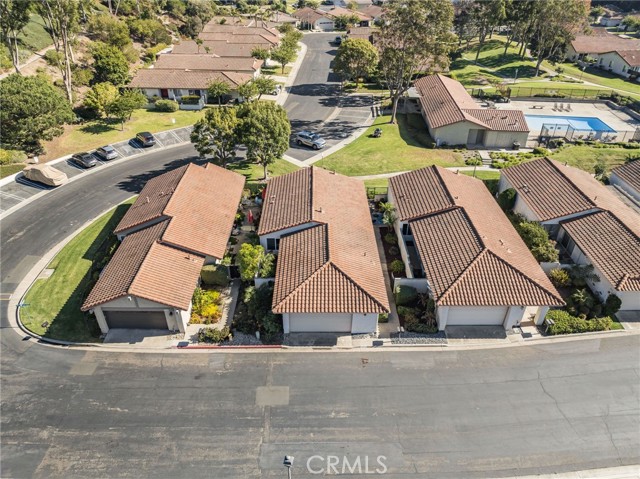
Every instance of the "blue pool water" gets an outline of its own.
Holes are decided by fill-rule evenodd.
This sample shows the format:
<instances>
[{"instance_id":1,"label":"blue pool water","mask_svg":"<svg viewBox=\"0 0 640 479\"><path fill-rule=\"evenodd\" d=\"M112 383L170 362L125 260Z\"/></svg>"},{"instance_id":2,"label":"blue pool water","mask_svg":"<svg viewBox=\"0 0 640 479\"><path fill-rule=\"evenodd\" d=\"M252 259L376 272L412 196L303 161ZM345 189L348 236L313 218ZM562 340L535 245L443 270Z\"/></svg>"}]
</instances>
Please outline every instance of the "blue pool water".
<instances>
[{"instance_id":1,"label":"blue pool water","mask_svg":"<svg viewBox=\"0 0 640 479\"><path fill-rule=\"evenodd\" d=\"M574 128L577 131L617 132L600 119L593 117L556 116L536 115L525 115L526 120L529 127L532 131L538 131L542 129L543 124L549 125L560 125Z\"/></svg>"}]
</instances>

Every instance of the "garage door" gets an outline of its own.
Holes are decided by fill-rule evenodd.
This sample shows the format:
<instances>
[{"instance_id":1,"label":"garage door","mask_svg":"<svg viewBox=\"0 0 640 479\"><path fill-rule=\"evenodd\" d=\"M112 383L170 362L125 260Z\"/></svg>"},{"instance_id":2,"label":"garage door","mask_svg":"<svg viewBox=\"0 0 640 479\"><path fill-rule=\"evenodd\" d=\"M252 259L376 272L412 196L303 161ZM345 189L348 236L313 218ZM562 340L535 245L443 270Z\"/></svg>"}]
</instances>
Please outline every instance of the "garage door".
<instances>
[{"instance_id":1,"label":"garage door","mask_svg":"<svg viewBox=\"0 0 640 479\"><path fill-rule=\"evenodd\" d=\"M352 314L290 314L290 332L351 332Z\"/></svg>"},{"instance_id":2,"label":"garage door","mask_svg":"<svg viewBox=\"0 0 640 479\"><path fill-rule=\"evenodd\" d=\"M450 307L447 320L447 326L478 325L502 325L507 315L508 307Z\"/></svg>"},{"instance_id":3,"label":"garage door","mask_svg":"<svg viewBox=\"0 0 640 479\"><path fill-rule=\"evenodd\" d=\"M106 321L109 328L144 329L168 329L164 311L104 311Z\"/></svg>"}]
</instances>

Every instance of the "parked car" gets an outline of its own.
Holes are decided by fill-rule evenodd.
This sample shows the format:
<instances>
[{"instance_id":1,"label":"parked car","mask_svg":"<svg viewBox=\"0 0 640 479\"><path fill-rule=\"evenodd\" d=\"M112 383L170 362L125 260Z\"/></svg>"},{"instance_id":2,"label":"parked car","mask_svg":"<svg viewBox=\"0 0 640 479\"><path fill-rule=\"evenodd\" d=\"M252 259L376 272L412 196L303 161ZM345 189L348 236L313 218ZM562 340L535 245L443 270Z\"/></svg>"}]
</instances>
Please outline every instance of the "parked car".
<instances>
[{"instance_id":1,"label":"parked car","mask_svg":"<svg viewBox=\"0 0 640 479\"><path fill-rule=\"evenodd\" d=\"M156 144L156 140L154 136L149 132L141 132L136 134L136 140L144 147L148 147L152 146Z\"/></svg>"},{"instance_id":2,"label":"parked car","mask_svg":"<svg viewBox=\"0 0 640 479\"><path fill-rule=\"evenodd\" d=\"M102 147L101 147L96 150L95 153L97 155L104 160L111 160L116 158L120 155L118 153L112 145L107 145Z\"/></svg>"},{"instance_id":3,"label":"parked car","mask_svg":"<svg viewBox=\"0 0 640 479\"><path fill-rule=\"evenodd\" d=\"M299 131L296 136L296 143L299 145L303 145L308 146L316 150L323 148L326 144L326 141L318 135L314 133L307 131Z\"/></svg>"},{"instance_id":4,"label":"parked car","mask_svg":"<svg viewBox=\"0 0 640 479\"><path fill-rule=\"evenodd\" d=\"M83 152L72 155L71 162L83 168L89 168L93 167L97 165L97 159L91 154L87 152Z\"/></svg>"},{"instance_id":5,"label":"parked car","mask_svg":"<svg viewBox=\"0 0 640 479\"><path fill-rule=\"evenodd\" d=\"M269 93L272 95L277 95L281 92L282 88L282 85L278 84L277 84L275 88Z\"/></svg>"},{"instance_id":6,"label":"parked car","mask_svg":"<svg viewBox=\"0 0 640 479\"><path fill-rule=\"evenodd\" d=\"M69 180L66 174L46 164L36 164L32 165L29 165L23 169L23 174L26 179L44 184L50 186L59 186L66 183Z\"/></svg>"}]
</instances>

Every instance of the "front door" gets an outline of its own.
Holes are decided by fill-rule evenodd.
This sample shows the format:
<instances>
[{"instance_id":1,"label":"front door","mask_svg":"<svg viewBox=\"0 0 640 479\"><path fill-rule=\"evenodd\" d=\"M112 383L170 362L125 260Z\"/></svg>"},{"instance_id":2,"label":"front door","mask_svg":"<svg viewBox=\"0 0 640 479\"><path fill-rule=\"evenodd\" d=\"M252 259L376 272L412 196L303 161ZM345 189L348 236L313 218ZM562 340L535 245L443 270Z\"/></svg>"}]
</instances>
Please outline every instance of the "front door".
<instances>
[{"instance_id":1,"label":"front door","mask_svg":"<svg viewBox=\"0 0 640 479\"><path fill-rule=\"evenodd\" d=\"M161 98L165 99L169 97L168 89L162 89L160 90L161 96Z\"/></svg>"},{"instance_id":2,"label":"front door","mask_svg":"<svg viewBox=\"0 0 640 479\"><path fill-rule=\"evenodd\" d=\"M467 144L472 145L483 145L485 137L485 130L481 129L469 129Z\"/></svg>"}]
</instances>

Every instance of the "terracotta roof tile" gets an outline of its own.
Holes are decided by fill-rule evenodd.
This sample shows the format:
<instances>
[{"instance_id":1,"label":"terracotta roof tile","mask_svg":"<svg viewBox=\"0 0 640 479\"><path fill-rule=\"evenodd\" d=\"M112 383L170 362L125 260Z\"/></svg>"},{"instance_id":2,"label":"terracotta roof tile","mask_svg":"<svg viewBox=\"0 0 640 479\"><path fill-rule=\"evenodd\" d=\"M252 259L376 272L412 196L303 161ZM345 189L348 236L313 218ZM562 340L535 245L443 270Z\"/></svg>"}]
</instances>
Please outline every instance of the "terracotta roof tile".
<instances>
[{"instance_id":1,"label":"terracotta roof tile","mask_svg":"<svg viewBox=\"0 0 640 479\"><path fill-rule=\"evenodd\" d=\"M227 23L221 24L217 20L213 20L204 25L202 32L205 33L222 33L228 35L238 36L241 35L266 35L278 37L280 34L278 30L274 28L270 28L259 25L236 25Z\"/></svg>"},{"instance_id":2,"label":"terracotta roof tile","mask_svg":"<svg viewBox=\"0 0 640 479\"><path fill-rule=\"evenodd\" d=\"M615 288L621 291L640 291L640 237L624 225L618 218L608 211L602 211L562 222L563 227L579 247L597 267ZM640 215L636 220L640 225Z\"/></svg>"},{"instance_id":3,"label":"terracotta roof tile","mask_svg":"<svg viewBox=\"0 0 640 479\"><path fill-rule=\"evenodd\" d=\"M169 88L192 89L205 89L215 80L224 81L233 89L253 78L252 73L230 72L222 72L202 70L192 70L186 71L182 69L173 70L152 68L154 69L139 69L128 86L132 88L156 88L160 89Z\"/></svg>"},{"instance_id":4,"label":"terracotta roof tile","mask_svg":"<svg viewBox=\"0 0 640 479\"><path fill-rule=\"evenodd\" d=\"M204 261L204 257L183 252L159 243L162 235L170 221L166 220L127 236L124 239L103 271L99 279L82 306L82 310L85 311L99 305L128 295L132 295L184 310L188 309Z\"/></svg>"},{"instance_id":5,"label":"terracotta roof tile","mask_svg":"<svg viewBox=\"0 0 640 479\"><path fill-rule=\"evenodd\" d=\"M386 312L389 308L382 271L363 182L314 167L310 167L269 181L265 201L265 206L261 218L259 234L281 230L293 226L308 223L310 228L281 237L273 303L274 312L340 312L363 313ZM276 198L269 205L269 198L275 194Z\"/></svg>"},{"instance_id":6,"label":"terracotta roof tile","mask_svg":"<svg viewBox=\"0 0 640 479\"><path fill-rule=\"evenodd\" d=\"M193 164L189 164L149 180L132 206L115 229L115 233L123 233L132 228L163 218L171 219L162 238L164 242L189 251L218 258L223 257L241 196L245 180L243 176L211 164L204 168Z\"/></svg>"},{"instance_id":7,"label":"terracotta roof tile","mask_svg":"<svg viewBox=\"0 0 640 479\"><path fill-rule=\"evenodd\" d=\"M230 57L222 58L207 54L163 54L158 57L153 69L160 70L177 70L181 69L188 70L195 70L218 71L223 72L227 71L251 73L260 69L263 62L254 58Z\"/></svg>"},{"instance_id":8,"label":"terracotta roof tile","mask_svg":"<svg viewBox=\"0 0 640 479\"><path fill-rule=\"evenodd\" d=\"M617 35L601 32L600 34L588 35L577 35L575 39L571 42L573 48L578 54L599 53L605 53L619 50L624 51L634 50L637 52L640 48L640 40L622 38Z\"/></svg>"},{"instance_id":9,"label":"terracotta roof tile","mask_svg":"<svg viewBox=\"0 0 640 479\"><path fill-rule=\"evenodd\" d=\"M252 50L255 46L251 44L246 44L234 43L230 41L203 41L202 45L198 46L196 42L192 40L185 40L180 43L174 45L171 54L206 54L206 48L210 49L208 54L219 57L251 57Z\"/></svg>"},{"instance_id":10,"label":"terracotta roof tile","mask_svg":"<svg viewBox=\"0 0 640 479\"><path fill-rule=\"evenodd\" d=\"M559 295L505 215L484 185L478 180L434 166L393 177L390 181L390 189L400 218L408 219L425 272L437 303L443 305L558 305L563 304ZM398 198L397 191L414 191L419 193L408 198ZM408 210L410 215L402 214ZM420 207L421 202L427 206Z\"/></svg>"},{"instance_id":11,"label":"terracotta roof tile","mask_svg":"<svg viewBox=\"0 0 640 479\"><path fill-rule=\"evenodd\" d=\"M314 23L318 20L322 18L330 18L326 11L315 9L308 7L304 7L297 10L292 13L292 16L297 19L304 22Z\"/></svg>"},{"instance_id":12,"label":"terracotta roof tile","mask_svg":"<svg viewBox=\"0 0 640 479\"><path fill-rule=\"evenodd\" d=\"M640 193L640 160L636 160L617 167L613 169L611 173L615 173L617 176L628 184L635 190Z\"/></svg>"},{"instance_id":13,"label":"terracotta roof tile","mask_svg":"<svg viewBox=\"0 0 640 479\"><path fill-rule=\"evenodd\" d=\"M256 34L234 35L222 32L202 32L198 37L204 41L225 41L229 40L235 43L241 44L264 45L275 45L279 44L280 40L277 36L269 34L261 34L263 33Z\"/></svg>"},{"instance_id":14,"label":"terracotta roof tile","mask_svg":"<svg viewBox=\"0 0 640 479\"><path fill-rule=\"evenodd\" d=\"M634 50L617 50L616 53L631 67L636 67L640 66L640 46Z\"/></svg>"}]
</instances>

